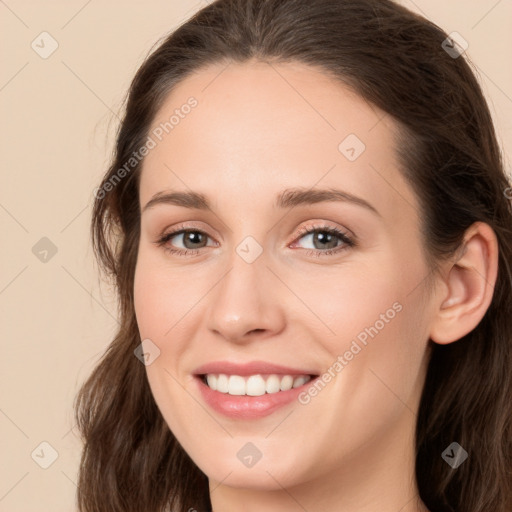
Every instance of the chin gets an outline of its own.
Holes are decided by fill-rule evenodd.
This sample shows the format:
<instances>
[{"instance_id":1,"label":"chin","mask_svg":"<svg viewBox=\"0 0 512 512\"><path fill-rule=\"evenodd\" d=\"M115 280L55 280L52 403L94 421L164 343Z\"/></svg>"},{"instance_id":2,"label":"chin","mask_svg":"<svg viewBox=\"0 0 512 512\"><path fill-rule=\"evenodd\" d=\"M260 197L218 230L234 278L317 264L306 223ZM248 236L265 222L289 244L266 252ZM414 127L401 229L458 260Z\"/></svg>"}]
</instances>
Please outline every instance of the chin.
<instances>
[{"instance_id":1,"label":"chin","mask_svg":"<svg viewBox=\"0 0 512 512\"><path fill-rule=\"evenodd\" d=\"M292 487L301 483L302 479L299 473L300 469L297 466L297 458L291 455L294 451L288 449L280 456L273 452L272 459L267 459L263 456L251 467L247 467L236 457L226 456L226 452L216 454L206 460L203 453L201 457L194 461L201 471L206 474L210 481L219 482L229 487L249 489L257 491L267 491L280 490L284 487Z\"/></svg>"}]
</instances>

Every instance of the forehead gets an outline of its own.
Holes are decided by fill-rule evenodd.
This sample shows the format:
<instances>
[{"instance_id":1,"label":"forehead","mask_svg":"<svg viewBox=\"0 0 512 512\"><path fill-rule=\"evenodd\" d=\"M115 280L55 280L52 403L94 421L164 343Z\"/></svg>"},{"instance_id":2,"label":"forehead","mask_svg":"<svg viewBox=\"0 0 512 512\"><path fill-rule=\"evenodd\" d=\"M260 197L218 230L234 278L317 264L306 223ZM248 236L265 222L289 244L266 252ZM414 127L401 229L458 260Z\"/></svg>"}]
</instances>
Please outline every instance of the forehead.
<instances>
[{"instance_id":1,"label":"forehead","mask_svg":"<svg viewBox=\"0 0 512 512\"><path fill-rule=\"evenodd\" d=\"M402 178L396 156L396 124L378 108L369 104L346 86L314 68L297 63L269 63L252 61L244 64L217 64L202 69L180 82L168 96L153 121L149 134L154 140L155 146L145 158L140 183L141 206L155 193L169 189L189 189L211 195L214 204L230 204L238 209L246 206L249 197L252 204L270 205L279 191L287 187L342 187L351 193L359 195L391 215L401 215L416 202L412 192Z\"/></svg>"}]
</instances>

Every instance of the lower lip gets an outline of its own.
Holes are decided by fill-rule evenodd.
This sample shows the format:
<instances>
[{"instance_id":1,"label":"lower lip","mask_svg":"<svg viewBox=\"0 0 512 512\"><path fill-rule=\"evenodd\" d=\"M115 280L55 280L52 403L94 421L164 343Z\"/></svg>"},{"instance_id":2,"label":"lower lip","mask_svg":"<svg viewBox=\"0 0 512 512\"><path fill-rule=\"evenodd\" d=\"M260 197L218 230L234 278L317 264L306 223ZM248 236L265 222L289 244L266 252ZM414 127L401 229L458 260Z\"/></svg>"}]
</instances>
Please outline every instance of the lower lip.
<instances>
[{"instance_id":1,"label":"lower lip","mask_svg":"<svg viewBox=\"0 0 512 512\"><path fill-rule=\"evenodd\" d=\"M301 386L285 391L257 396L240 395L240 396L231 395L213 390L207 386L199 376L194 376L197 382L204 401L217 412L229 417L239 419L255 419L267 416L297 399L299 394L312 384L314 378Z\"/></svg>"}]
</instances>

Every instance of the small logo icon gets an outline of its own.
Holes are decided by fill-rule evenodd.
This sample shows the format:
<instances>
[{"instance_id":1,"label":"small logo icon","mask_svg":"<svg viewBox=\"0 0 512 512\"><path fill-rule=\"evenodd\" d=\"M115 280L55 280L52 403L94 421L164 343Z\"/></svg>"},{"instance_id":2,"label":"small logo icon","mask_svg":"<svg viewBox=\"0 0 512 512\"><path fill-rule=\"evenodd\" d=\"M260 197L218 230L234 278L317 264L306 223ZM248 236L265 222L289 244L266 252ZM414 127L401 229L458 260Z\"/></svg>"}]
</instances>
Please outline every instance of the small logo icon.
<instances>
[{"instance_id":1,"label":"small logo icon","mask_svg":"<svg viewBox=\"0 0 512 512\"><path fill-rule=\"evenodd\" d=\"M251 468L262 458L262 453L252 442L247 442L237 453L237 457L246 467Z\"/></svg>"},{"instance_id":2,"label":"small logo icon","mask_svg":"<svg viewBox=\"0 0 512 512\"><path fill-rule=\"evenodd\" d=\"M160 355L160 349L151 339L147 338L142 341L141 343L134 351L135 356L146 366L151 365Z\"/></svg>"},{"instance_id":3,"label":"small logo icon","mask_svg":"<svg viewBox=\"0 0 512 512\"><path fill-rule=\"evenodd\" d=\"M57 49L59 45L57 41L47 32L43 31L32 41L31 46L34 51L43 59L49 58Z\"/></svg>"},{"instance_id":4,"label":"small logo icon","mask_svg":"<svg viewBox=\"0 0 512 512\"><path fill-rule=\"evenodd\" d=\"M365 151L366 147L364 143L354 134L350 134L339 144L338 149L343 156L348 160L352 162L354 161Z\"/></svg>"},{"instance_id":5,"label":"small logo icon","mask_svg":"<svg viewBox=\"0 0 512 512\"><path fill-rule=\"evenodd\" d=\"M468 453L456 442L452 442L444 451L442 454L442 458L453 468L455 469L461 465L468 457Z\"/></svg>"},{"instance_id":6,"label":"small logo icon","mask_svg":"<svg viewBox=\"0 0 512 512\"><path fill-rule=\"evenodd\" d=\"M263 249L259 243L251 236L247 236L237 247L236 250L237 254L249 264L254 262L262 253Z\"/></svg>"},{"instance_id":7,"label":"small logo icon","mask_svg":"<svg viewBox=\"0 0 512 512\"><path fill-rule=\"evenodd\" d=\"M441 46L453 59L457 59L461 55L469 48L469 44L463 37L460 33L455 31L450 33L448 37L442 42Z\"/></svg>"},{"instance_id":8,"label":"small logo icon","mask_svg":"<svg viewBox=\"0 0 512 512\"><path fill-rule=\"evenodd\" d=\"M32 248L32 252L41 262L46 263L56 254L58 249L52 241L46 237L42 237Z\"/></svg>"},{"instance_id":9,"label":"small logo icon","mask_svg":"<svg viewBox=\"0 0 512 512\"><path fill-rule=\"evenodd\" d=\"M58 453L49 442L43 441L33 450L31 454L31 458L43 469L49 468L55 461L58 457Z\"/></svg>"}]
</instances>

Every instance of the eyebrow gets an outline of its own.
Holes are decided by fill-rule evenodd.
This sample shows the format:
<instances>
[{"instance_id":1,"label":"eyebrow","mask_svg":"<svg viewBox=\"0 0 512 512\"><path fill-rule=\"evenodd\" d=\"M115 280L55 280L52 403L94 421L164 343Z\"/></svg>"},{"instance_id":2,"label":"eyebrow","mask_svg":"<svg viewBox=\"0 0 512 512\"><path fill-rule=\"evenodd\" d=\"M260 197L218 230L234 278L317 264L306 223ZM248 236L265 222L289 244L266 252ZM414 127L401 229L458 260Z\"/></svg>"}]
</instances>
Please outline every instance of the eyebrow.
<instances>
[{"instance_id":1,"label":"eyebrow","mask_svg":"<svg viewBox=\"0 0 512 512\"><path fill-rule=\"evenodd\" d=\"M361 198L344 191L337 189L309 189L294 188L287 189L278 194L274 203L274 207L282 209L291 208L302 205L309 205L321 202L348 202L365 208L377 215L381 217L381 215L373 205ZM191 191L187 192L181 191L162 191L155 194L146 204L142 210L142 213L158 204L167 204L179 206L192 209L207 210L212 211L211 205L207 197L200 193Z\"/></svg>"}]
</instances>

